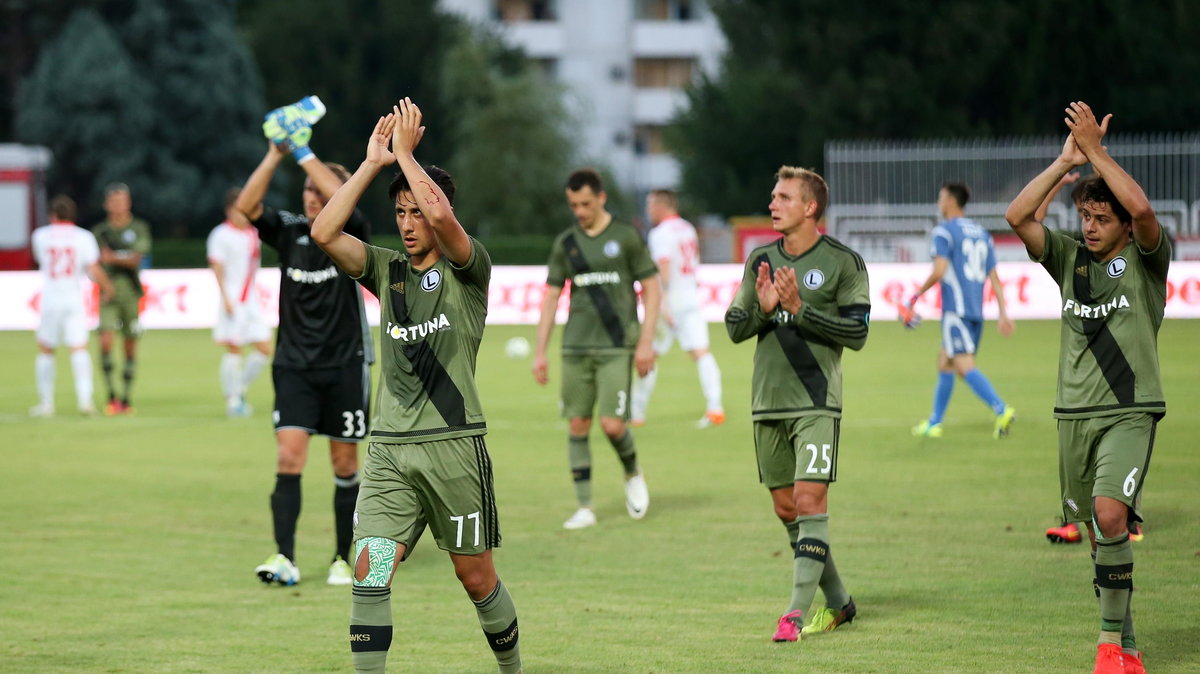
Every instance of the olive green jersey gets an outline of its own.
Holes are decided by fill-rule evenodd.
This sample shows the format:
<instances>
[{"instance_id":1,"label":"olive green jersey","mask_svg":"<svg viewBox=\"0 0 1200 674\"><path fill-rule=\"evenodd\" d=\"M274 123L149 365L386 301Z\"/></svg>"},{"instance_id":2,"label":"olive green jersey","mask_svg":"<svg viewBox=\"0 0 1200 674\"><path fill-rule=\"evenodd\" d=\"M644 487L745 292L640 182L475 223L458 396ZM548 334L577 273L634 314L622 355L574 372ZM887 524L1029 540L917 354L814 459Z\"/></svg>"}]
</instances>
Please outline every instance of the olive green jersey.
<instances>
[{"instance_id":1,"label":"olive green jersey","mask_svg":"<svg viewBox=\"0 0 1200 674\"><path fill-rule=\"evenodd\" d=\"M139 253L144 257L150 254L152 241L149 225L142 219L134 217L128 225L119 228L114 226L107 219L94 227L93 232L101 249L108 248L117 254ZM103 267L114 287L113 300L142 297L143 291L138 269L104 263Z\"/></svg>"},{"instance_id":2,"label":"olive green jersey","mask_svg":"<svg viewBox=\"0 0 1200 674\"><path fill-rule=\"evenodd\" d=\"M587 354L618 353L632 350L636 345L639 334L637 300L633 282L657 275L657 269L642 238L633 227L613 221L599 234L590 237L580 226L573 226L558 236L552 247L548 265L548 286L562 289L567 279L571 281L569 313L562 340L562 352L570 354Z\"/></svg>"},{"instance_id":3,"label":"olive green jersey","mask_svg":"<svg viewBox=\"0 0 1200 674\"><path fill-rule=\"evenodd\" d=\"M782 240L757 248L749 256L740 286L725 316L727 332L735 343L757 337L752 384L752 417L755 421L813 415L841 416L842 407L842 378L840 362L843 348L861 349L867 338L870 307L868 276L863 258L831 237L822 236L812 248L797 257L785 252ZM763 312L757 299L756 286L757 269L764 260L770 265L771 273L785 265L795 271L802 307L795 316L779 307L769 315Z\"/></svg>"},{"instance_id":4,"label":"olive green jersey","mask_svg":"<svg viewBox=\"0 0 1200 674\"><path fill-rule=\"evenodd\" d=\"M1165 414L1165 401L1161 385L1157 349L1157 334L1164 316L1167 278L1172 246L1163 234L1154 250L1144 251L1132 239L1112 261L1097 262L1084 245L1067 235L1046 229L1043 256L1035 261L1041 263L1061 288L1062 313L1058 383L1054 413L1056 418L1083 418L1135 412Z\"/></svg>"},{"instance_id":5,"label":"olive green jersey","mask_svg":"<svg viewBox=\"0 0 1200 674\"><path fill-rule=\"evenodd\" d=\"M421 442L486 434L486 425L475 382L476 358L485 326L488 289L492 267L490 257L483 245L473 238L471 258L460 268L444 257L425 270L414 269L405 253L366 244L367 256L362 275L357 280L380 299L381 310L380 373L369 438L371 442L395 444Z\"/></svg>"}]
</instances>

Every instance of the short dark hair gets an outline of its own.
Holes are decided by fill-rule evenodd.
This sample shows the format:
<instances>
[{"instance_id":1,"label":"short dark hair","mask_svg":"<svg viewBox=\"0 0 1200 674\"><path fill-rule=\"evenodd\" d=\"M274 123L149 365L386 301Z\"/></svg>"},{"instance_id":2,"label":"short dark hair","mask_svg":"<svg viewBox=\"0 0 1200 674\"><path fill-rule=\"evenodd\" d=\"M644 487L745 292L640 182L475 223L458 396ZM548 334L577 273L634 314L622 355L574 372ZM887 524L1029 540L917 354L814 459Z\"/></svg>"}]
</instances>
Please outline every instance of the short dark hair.
<instances>
[{"instance_id":1,"label":"short dark hair","mask_svg":"<svg viewBox=\"0 0 1200 674\"><path fill-rule=\"evenodd\" d=\"M49 203L49 210L51 215L56 221L67 222L74 222L77 214L77 207L75 201L68 196L60 194L53 197Z\"/></svg>"},{"instance_id":2,"label":"short dark hair","mask_svg":"<svg viewBox=\"0 0 1200 674\"><path fill-rule=\"evenodd\" d=\"M441 189L446 196L451 205L453 205L456 188L451 175L443 169L431 164L422 167L425 172ZM388 190L389 199L394 203L400 192L412 192L411 185L403 172L398 172L389 185Z\"/></svg>"},{"instance_id":3,"label":"short dark hair","mask_svg":"<svg viewBox=\"0 0 1200 674\"><path fill-rule=\"evenodd\" d=\"M957 181L947 181L942 184L942 189L946 191L955 201L960 209L965 207L970 199L970 191L968 187L965 183Z\"/></svg>"},{"instance_id":4,"label":"short dark hair","mask_svg":"<svg viewBox=\"0 0 1200 674\"><path fill-rule=\"evenodd\" d=\"M120 182L112 182L107 184L104 190L104 193L106 197L111 194L119 192L132 192L126 183Z\"/></svg>"},{"instance_id":5,"label":"short dark hair","mask_svg":"<svg viewBox=\"0 0 1200 674\"><path fill-rule=\"evenodd\" d=\"M572 172L569 176L566 185L567 190L578 191L585 187L590 187L594 193L598 194L603 192L603 181L598 171L591 168L583 168Z\"/></svg>"},{"instance_id":6,"label":"short dark hair","mask_svg":"<svg viewBox=\"0 0 1200 674\"><path fill-rule=\"evenodd\" d=\"M1101 176L1093 174L1077 182L1071 193L1071 198L1076 207L1089 203L1107 203L1116 217L1122 223L1132 223L1132 217L1128 211L1119 201Z\"/></svg>"},{"instance_id":7,"label":"short dark hair","mask_svg":"<svg viewBox=\"0 0 1200 674\"><path fill-rule=\"evenodd\" d=\"M230 209L234 204L240 194L241 188L236 186L228 189L225 194L223 202L224 208L226 210Z\"/></svg>"}]
</instances>

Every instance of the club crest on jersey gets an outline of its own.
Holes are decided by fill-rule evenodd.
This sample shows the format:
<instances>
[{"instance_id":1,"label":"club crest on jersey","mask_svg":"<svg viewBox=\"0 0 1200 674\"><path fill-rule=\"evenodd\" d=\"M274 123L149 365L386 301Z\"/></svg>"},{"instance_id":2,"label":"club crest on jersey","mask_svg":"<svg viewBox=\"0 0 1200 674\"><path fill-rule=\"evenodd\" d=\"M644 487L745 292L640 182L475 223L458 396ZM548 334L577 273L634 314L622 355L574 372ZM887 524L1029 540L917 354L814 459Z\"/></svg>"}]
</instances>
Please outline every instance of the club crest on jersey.
<instances>
[{"instance_id":1,"label":"club crest on jersey","mask_svg":"<svg viewBox=\"0 0 1200 674\"><path fill-rule=\"evenodd\" d=\"M822 286L825 280L823 272L818 269L811 269L803 275L803 282L806 287L811 290L815 290Z\"/></svg>"},{"instance_id":2,"label":"club crest on jersey","mask_svg":"<svg viewBox=\"0 0 1200 674\"><path fill-rule=\"evenodd\" d=\"M296 239L295 243L298 245L306 246L310 245L310 239L308 235L303 235Z\"/></svg>"},{"instance_id":3,"label":"club crest on jersey","mask_svg":"<svg viewBox=\"0 0 1200 674\"><path fill-rule=\"evenodd\" d=\"M421 287L425 292L430 292L438 288L440 284L442 276L441 271L435 268L425 273L421 280Z\"/></svg>"},{"instance_id":4,"label":"club crest on jersey","mask_svg":"<svg viewBox=\"0 0 1200 674\"><path fill-rule=\"evenodd\" d=\"M1113 278L1118 278L1122 276L1127 267L1127 262L1124 257L1118 256L1108 263L1107 271L1108 275Z\"/></svg>"},{"instance_id":5,"label":"club crest on jersey","mask_svg":"<svg viewBox=\"0 0 1200 674\"><path fill-rule=\"evenodd\" d=\"M606 256L610 258L616 258L620 253L620 245L616 240L610 241L604 244L603 251Z\"/></svg>"},{"instance_id":6,"label":"club crest on jersey","mask_svg":"<svg viewBox=\"0 0 1200 674\"><path fill-rule=\"evenodd\" d=\"M122 238L128 243L133 243L136 238L136 233L132 229L128 229L122 234Z\"/></svg>"}]
</instances>

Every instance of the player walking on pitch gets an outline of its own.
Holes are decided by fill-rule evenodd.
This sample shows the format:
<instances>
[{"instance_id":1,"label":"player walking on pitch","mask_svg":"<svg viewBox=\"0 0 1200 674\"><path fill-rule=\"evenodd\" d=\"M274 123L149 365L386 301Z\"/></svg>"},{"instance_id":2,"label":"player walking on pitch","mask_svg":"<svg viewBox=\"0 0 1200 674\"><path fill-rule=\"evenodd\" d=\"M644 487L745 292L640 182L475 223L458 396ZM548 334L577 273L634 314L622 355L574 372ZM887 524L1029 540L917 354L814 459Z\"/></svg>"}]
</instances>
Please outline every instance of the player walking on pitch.
<instances>
[{"instance_id":1,"label":"player walking on pitch","mask_svg":"<svg viewBox=\"0 0 1200 674\"><path fill-rule=\"evenodd\" d=\"M428 525L439 547L448 552L456 574L475 606L480 624L502 673L521 671L516 611L510 595L496 573L491 552L501 542L491 463L483 438L487 427L473 376L485 323L492 264L484 246L465 232L452 210L455 187L448 173L434 166L421 167L412 154L424 134L420 109L406 98L374 127L363 163L323 210L313 227L313 238L346 271L381 299L381 372L362 486L355 513L355 558L350 634L353 664L358 672L383 672L392 638L391 581L399 562L404 560ZM401 252L367 245L342 229L374 177L395 161L402 171L388 186L405 251Z\"/></svg>"},{"instance_id":2,"label":"player walking on pitch","mask_svg":"<svg viewBox=\"0 0 1200 674\"><path fill-rule=\"evenodd\" d=\"M272 140L265 155L239 194L234 207L258 230L262 242L278 250L280 267L279 320L272 374L275 396L273 417L277 447L276 483L270 499L277 552L255 568L262 582L292 585L301 579L295 560L295 532L301 509L301 474L307 461L310 436L317 434L328 436L335 487L333 501L336 543L327 577L329 585L350 585L353 577L347 560L351 543L353 511L359 488L357 443L366 437L369 408L371 341L360 288L355 281L339 271L333 261L310 239L310 224L349 175L344 166L322 163L308 146L312 131L303 122L286 138ZM303 214L273 210L262 203L274 173L286 155L284 147L289 147L306 175L303 194ZM369 238L370 224L356 210L348 218L346 229L361 239Z\"/></svg>"},{"instance_id":3,"label":"player walking on pitch","mask_svg":"<svg viewBox=\"0 0 1200 674\"><path fill-rule=\"evenodd\" d=\"M706 403L706 412L696 424L701 428L723 424L725 419L722 401L721 373L715 358L709 350L708 325L701 314L697 273L700 264L699 243L695 228L678 214L677 198L673 190L653 190L646 198L646 212L653 227L648 234L648 245L652 258L658 266L663 302L653 344L656 356L666 355L675 339L697 365L701 387ZM645 422L647 408L657 380L658 366L636 379L633 386L631 408L631 424L638 427Z\"/></svg>"},{"instance_id":4,"label":"player walking on pitch","mask_svg":"<svg viewBox=\"0 0 1200 674\"><path fill-rule=\"evenodd\" d=\"M82 282L86 274L100 286L100 301L110 300L113 291L111 283L99 264L99 249L93 235L75 224L76 203L64 194L53 198L49 205L51 220L49 224L35 230L32 237L32 251L42 277L39 326L36 333L38 352L35 362L35 374L40 403L29 411L33 417L52 417L55 413L55 350L60 345L68 346L79 412L86 415L95 414L92 361L87 349L88 338Z\"/></svg>"},{"instance_id":5,"label":"player walking on pitch","mask_svg":"<svg viewBox=\"0 0 1200 674\"><path fill-rule=\"evenodd\" d=\"M990 281L996 297L999 313L998 330L1002 336L1010 336L1014 326L1007 314L1004 292L997 273L993 240L989 232L963 214L970 195L967 185L948 180L939 191L937 205L942 222L931 231L931 254L934 259L932 271L906 305L909 316L919 296L940 282L942 305L942 342L938 355L938 377L931 416L912 429L913 435L938 438L943 436L942 421L953 391L956 375L962 378L995 415L993 435L997 439L1007 437L1016 412L999 397L989 379L974 365L982 334L985 281Z\"/></svg>"},{"instance_id":6,"label":"player walking on pitch","mask_svg":"<svg viewBox=\"0 0 1200 674\"><path fill-rule=\"evenodd\" d=\"M1065 519L1086 522L1093 543L1094 581L1099 595L1100 635L1094 670L1095 674L1132 674L1145 672L1135 638L1131 608L1134 563L1129 524L1141 520L1137 504L1148 468L1158 422L1166 409L1160 378L1156 338L1164 313L1171 247L1142 188L1107 152L1101 142L1113 115L1098 122L1089 105L1074 101L1065 109L1069 133L1059 157L1023 189L1007 210L1006 219L1024 243L1032 259L1040 263L1060 286L1062 306L1059 370L1054 415L1058 420L1060 481ZM1070 194L1081 220L1082 244L1064 233L1050 231L1034 216L1039 205L1069 171L1090 162L1096 174L1079 181Z\"/></svg>"},{"instance_id":7,"label":"player walking on pitch","mask_svg":"<svg viewBox=\"0 0 1200 674\"><path fill-rule=\"evenodd\" d=\"M212 230L206 244L208 262L215 276L221 300L213 339L226 350L218 370L228 416L250 416L251 408L245 401L246 390L270 360L270 330L262 314L256 280L261 258L261 246L258 232L234 206L240 190L234 188L227 193L225 200L225 221ZM243 363L242 347L247 345L253 347Z\"/></svg>"},{"instance_id":8,"label":"player walking on pitch","mask_svg":"<svg viewBox=\"0 0 1200 674\"><path fill-rule=\"evenodd\" d=\"M151 234L149 224L132 214L130 189L124 183L112 183L106 187L104 205L108 217L93 229L100 251L100 261L114 288L112 296L100 304L99 334L100 338L101 365L107 390L108 401L105 410L106 415L132 414L131 393L136 371L137 344L143 331L140 322L140 305L144 292L139 272L151 249ZM116 329L121 331L124 346L123 391L119 397L113 383L114 364L112 359L113 333Z\"/></svg>"},{"instance_id":9,"label":"player walking on pitch","mask_svg":"<svg viewBox=\"0 0 1200 674\"><path fill-rule=\"evenodd\" d=\"M841 356L844 348L861 349L867 340L870 305L867 270L862 257L817 229L828 202L828 188L823 178L813 171L783 165L777 173L769 205L774 228L784 238L750 252L742 281L725 317L727 332L735 343L756 338L752 387L752 420L760 481L769 489L775 512L785 526L794 553L792 594L788 607L777 623L774 641L795 641L819 586L825 596L826 606L813 612L801 632L807 636L832 630L856 617L856 606L842 582L829 546L828 486L836 480L842 405Z\"/></svg>"},{"instance_id":10,"label":"player walking on pitch","mask_svg":"<svg viewBox=\"0 0 1200 674\"><path fill-rule=\"evenodd\" d=\"M654 367L653 336L661 301L657 270L639 233L631 226L616 222L605 207L607 196L598 172L585 168L570 174L566 187L567 201L578 223L557 236L550 252L546 293L541 307L532 373L541 386L549 382L547 353L559 299L566 281L571 280L570 309L563 336L561 401L563 416L568 418L568 455L579 509L563 523L565 529L578 529L594 525L597 520L591 506L591 457L589 437L594 412L599 414L601 428L620 458L624 470L627 513L636 520L645 517L650 498L638 460L633 435L626 423L630 410L631 357L638 374L644 376ZM645 320L639 327L634 281L642 282Z\"/></svg>"}]
</instances>

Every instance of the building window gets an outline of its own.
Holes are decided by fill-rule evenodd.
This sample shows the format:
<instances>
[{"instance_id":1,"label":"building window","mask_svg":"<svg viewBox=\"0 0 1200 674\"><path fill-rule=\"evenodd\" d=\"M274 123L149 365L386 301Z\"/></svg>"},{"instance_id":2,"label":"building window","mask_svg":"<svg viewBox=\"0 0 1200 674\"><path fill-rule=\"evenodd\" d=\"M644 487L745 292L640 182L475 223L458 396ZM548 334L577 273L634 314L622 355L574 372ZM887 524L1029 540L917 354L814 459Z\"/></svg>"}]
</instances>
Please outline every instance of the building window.
<instances>
[{"instance_id":1,"label":"building window","mask_svg":"<svg viewBox=\"0 0 1200 674\"><path fill-rule=\"evenodd\" d=\"M641 58L635 60L635 85L640 88L679 88L691 83L695 69L695 59L687 58Z\"/></svg>"},{"instance_id":2,"label":"building window","mask_svg":"<svg viewBox=\"0 0 1200 674\"><path fill-rule=\"evenodd\" d=\"M535 72L547 80L553 80L557 78L558 64L557 58L531 58L532 65Z\"/></svg>"},{"instance_id":3,"label":"building window","mask_svg":"<svg viewBox=\"0 0 1200 674\"><path fill-rule=\"evenodd\" d=\"M692 0L637 0L636 12L638 20L659 21L688 21L696 18L696 3Z\"/></svg>"},{"instance_id":4,"label":"building window","mask_svg":"<svg viewBox=\"0 0 1200 674\"><path fill-rule=\"evenodd\" d=\"M667 153L663 140L663 133L664 127L660 125L654 125L644 124L635 126L635 139L634 150L636 155L654 155Z\"/></svg>"},{"instance_id":5,"label":"building window","mask_svg":"<svg viewBox=\"0 0 1200 674\"><path fill-rule=\"evenodd\" d=\"M557 21L557 15L554 0L495 0L493 13L496 19L505 22L540 21Z\"/></svg>"}]
</instances>

